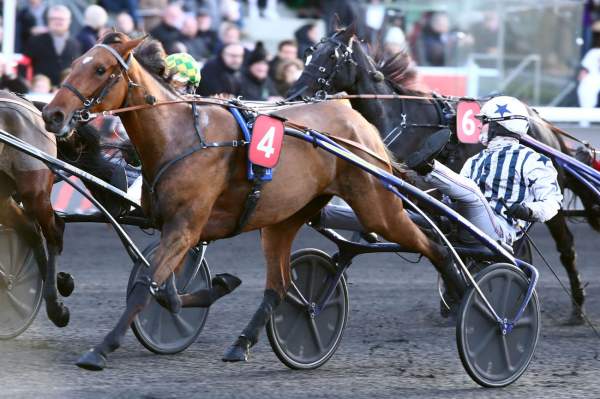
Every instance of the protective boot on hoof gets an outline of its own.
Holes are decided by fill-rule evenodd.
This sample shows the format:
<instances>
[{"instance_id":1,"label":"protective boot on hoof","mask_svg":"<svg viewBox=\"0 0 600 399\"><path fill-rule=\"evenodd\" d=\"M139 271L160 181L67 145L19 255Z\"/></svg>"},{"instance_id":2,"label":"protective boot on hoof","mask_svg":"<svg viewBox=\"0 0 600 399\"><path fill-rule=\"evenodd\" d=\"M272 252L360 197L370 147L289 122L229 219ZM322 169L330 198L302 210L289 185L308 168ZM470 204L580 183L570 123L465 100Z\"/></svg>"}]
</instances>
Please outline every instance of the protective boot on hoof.
<instances>
[{"instance_id":1,"label":"protective boot on hoof","mask_svg":"<svg viewBox=\"0 0 600 399\"><path fill-rule=\"evenodd\" d=\"M168 310L172 313L178 314L182 307L182 303L176 288L175 281L175 277L172 273L171 275L163 285L156 290L154 296L156 300L160 305Z\"/></svg>"},{"instance_id":2,"label":"protective boot on hoof","mask_svg":"<svg viewBox=\"0 0 600 399\"><path fill-rule=\"evenodd\" d=\"M441 274L446 288L443 294L443 301L441 301L441 308L440 313L442 317L448 318L452 321L456 321L462 298L467 288L467 284L462 274L454 262L454 258L450 255L448 255L439 271ZM449 310L442 302L446 302L450 308Z\"/></svg>"},{"instance_id":3,"label":"protective boot on hoof","mask_svg":"<svg viewBox=\"0 0 600 399\"><path fill-rule=\"evenodd\" d=\"M222 359L225 362L234 362L247 361L249 356L249 350L252 345L251 341L247 338L241 335L225 352Z\"/></svg>"},{"instance_id":4,"label":"protective boot on hoof","mask_svg":"<svg viewBox=\"0 0 600 399\"><path fill-rule=\"evenodd\" d=\"M57 287L58 291L62 297L69 297L74 290L75 286L73 276L68 273L62 272L57 273Z\"/></svg>"},{"instance_id":5,"label":"protective boot on hoof","mask_svg":"<svg viewBox=\"0 0 600 399\"><path fill-rule=\"evenodd\" d=\"M103 370L106 366L106 357L95 349L91 349L80 357L76 363L77 366L86 370L93 371L99 371Z\"/></svg>"},{"instance_id":6,"label":"protective boot on hoof","mask_svg":"<svg viewBox=\"0 0 600 399\"><path fill-rule=\"evenodd\" d=\"M70 318L70 312L68 308L60 302L57 306L47 305L47 313L48 317L57 327L61 328L65 327L69 324Z\"/></svg>"},{"instance_id":7,"label":"protective boot on hoof","mask_svg":"<svg viewBox=\"0 0 600 399\"><path fill-rule=\"evenodd\" d=\"M225 294L228 294L235 290L237 287L241 285L242 281L237 277L228 273L221 273L223 274L218 274L213 277L212 282L213 287L218 286L222 287L225 291Z\"/></svg>"}]
</instances>

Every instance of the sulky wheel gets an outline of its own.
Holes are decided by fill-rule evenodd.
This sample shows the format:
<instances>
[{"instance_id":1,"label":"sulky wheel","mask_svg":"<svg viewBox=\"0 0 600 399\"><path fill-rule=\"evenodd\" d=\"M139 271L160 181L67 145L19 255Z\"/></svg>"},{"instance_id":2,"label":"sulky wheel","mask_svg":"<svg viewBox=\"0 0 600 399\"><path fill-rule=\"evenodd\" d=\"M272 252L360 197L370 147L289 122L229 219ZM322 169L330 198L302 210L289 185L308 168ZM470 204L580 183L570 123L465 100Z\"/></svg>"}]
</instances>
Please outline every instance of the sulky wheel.
<instances>
[{"instance_id":1,"label":"sulky wheel","mask_svg":"<svg viewBox=\"0 0 600 399\"><path fill-rule=\"evenodd\" d=\"M326 363L335 352L341 340L348 316L349 310L349 300L346 282L343 276L338 283L330 299L321 312L313 318L309 312L309 305L302 302L301 295L310 303L319 303L328 286L328 280L336 275L336 267L331 257L324 252L314 249L303 249L292 254L291 259L292 281L296 285L289 288L287 296L275 311L266 327L269 341L273 350L279 359L287 366L294 369L312 369L317 368Z\"/></svg>"},{"instance_id":2,"label":"sulky wheel","mask_svg":"<svg viewBox=\"0 0 600 399\"><path fill-rule=\"evenodd\" d=\"M516 381L526 370L533 356L539 335L540 327L540 309L535 291L522 316L517 322L511 331L503 335L499 324L491 315L477 291L472 286L465 295L459 314L456 333L458 350L464 367L475 382L486 387L504 387ZM476 277L478 285L500 318L512 320L522 303L528 288L528 280L522 271L509 264L494 264L481 271Z\"/></svg>"},{"instance_id":3,"label":"sulky wheel","mask_svg":"<svg viewBox=\"0 0 600 399\"><path fill-rule=\"evenodd\" d=\"M10 339L16 337L26 330L36 317L42 300L43 281L32 250L18 235L14 230L0 226L0 339Z\"/></svg>"},{"instance_id":4,"label":"sulky wheel","mask_svg":"<svg viewBox=\"0 0 600 399\"><path fill-rule=\"evenodd\" d=\"M173 354L181 352L194 343L202 330L208 315L208 308L184 308L177 314L173 314L161 306L152 298L148 306L133 320L132 329L139 342L149 350L157 354ZM204 288L210 288L211 284L210 272L206 260L201 258L201 249L192 248L188 253L182 266L176 276L176 286L180 294L192 292ZM147 260L151 261L160 243L156 242L149 245L143 252ZM129 289L143 266L138 263L133 268L129 281ZM201 264L197 267L200 260Z\"/></svg>"}]
</instances>

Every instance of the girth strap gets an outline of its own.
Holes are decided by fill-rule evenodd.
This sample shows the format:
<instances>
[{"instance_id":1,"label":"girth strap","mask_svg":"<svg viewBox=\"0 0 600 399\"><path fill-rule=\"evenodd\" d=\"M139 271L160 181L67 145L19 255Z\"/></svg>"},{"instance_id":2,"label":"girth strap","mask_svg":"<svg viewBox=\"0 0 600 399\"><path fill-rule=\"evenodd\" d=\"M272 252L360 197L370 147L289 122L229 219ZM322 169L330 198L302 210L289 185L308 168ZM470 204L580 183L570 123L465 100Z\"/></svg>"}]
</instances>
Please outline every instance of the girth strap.
<instances>
[{"instance_id":1,"label":"girth strap","mask_svg":"<svg viewBox=\"0 0 600 399\"><path fill-rule=\"evenodd\" d=\"M255 173L255 177L253 180L252 186L247 196L246 200L244 204L244 208L233 233L234 236L239 234L243 229L246 225L252 215L253 214L260 199L262 192L261 193L262 188L266 182L261 178L264 173L264 168L254 165L252 166L260 169Z\"/></svg>"}]
</instances>

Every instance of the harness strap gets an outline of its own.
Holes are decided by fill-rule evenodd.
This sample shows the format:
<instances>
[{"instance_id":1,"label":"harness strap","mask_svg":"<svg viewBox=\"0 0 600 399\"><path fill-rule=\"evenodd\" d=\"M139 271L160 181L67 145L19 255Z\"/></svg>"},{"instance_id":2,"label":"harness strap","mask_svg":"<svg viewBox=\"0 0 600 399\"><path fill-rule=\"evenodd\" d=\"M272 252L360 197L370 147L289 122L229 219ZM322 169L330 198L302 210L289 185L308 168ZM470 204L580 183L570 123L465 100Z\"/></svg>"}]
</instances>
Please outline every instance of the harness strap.
<instances>
[{"instance_id":1,"label":"harness strap","mask_svg":"<svg viewBox=\"0 0 600 399\"><path fill-rule=\"evenodd\" d=\"M243 210L241 214L235 229L232 235L238 235L243 229L246 225L251 216L254 212L259 201L262 193L262 188L266 182L261 178L264 173L264 168L260 168L263 170L259 173L255 173L255 177L251 188L247 195Z\"/></svg>"}]
</instances>

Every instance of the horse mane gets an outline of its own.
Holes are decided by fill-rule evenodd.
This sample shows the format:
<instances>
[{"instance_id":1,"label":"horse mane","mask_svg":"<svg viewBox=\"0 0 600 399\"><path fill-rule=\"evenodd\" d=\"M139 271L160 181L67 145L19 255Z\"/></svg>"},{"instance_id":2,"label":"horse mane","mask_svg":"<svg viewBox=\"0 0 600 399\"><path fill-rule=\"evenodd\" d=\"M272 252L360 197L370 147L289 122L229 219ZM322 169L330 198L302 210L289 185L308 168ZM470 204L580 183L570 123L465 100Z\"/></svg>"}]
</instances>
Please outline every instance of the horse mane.
<instances>
[{"instance_id":1,"label":"horse mane","mask_svg":"<svg viewBox=\"0 0 600 399\"><path fill-rule=\"evenodd\" d=\"M174 73L169 73L166 64L165 59L167 55L161 43L155 39L146 39L134 50L133 55L143 68L153 75L159 82L173 94L178 94L170 84ZM122 43L124 34L120 32L108 32L102 39L101 44L111 44Z\"/></svg>"},{"instance_id":2,"label":"horse mane","mask_svg":"<svg viewBox=\"0 0 600 399\"><path fill-rule=\"evenodd\" d=\"M374 60L380 72L384 75L386 79L392 86L395 91L401 94L414 95L420 95L424 94L424 90L420 86L418 79L418 73L415 65L409 53L405 51L389 56L385 56L382 50L378 49L375 53Z\"/></svg>"}]
</instances>

